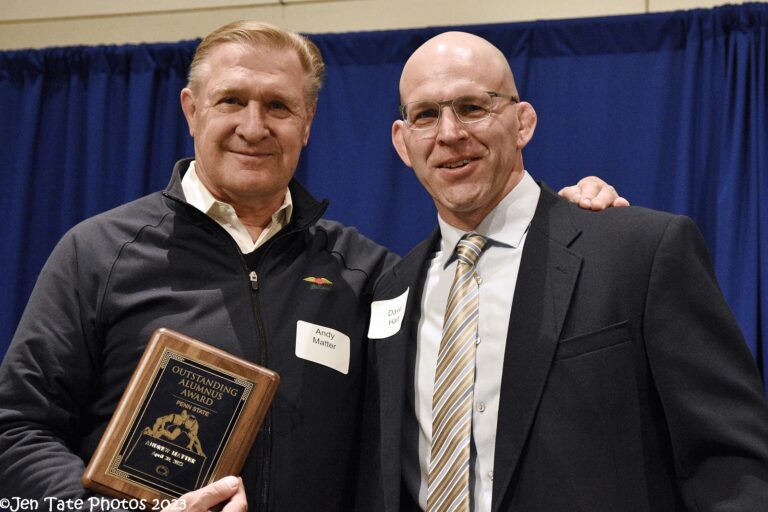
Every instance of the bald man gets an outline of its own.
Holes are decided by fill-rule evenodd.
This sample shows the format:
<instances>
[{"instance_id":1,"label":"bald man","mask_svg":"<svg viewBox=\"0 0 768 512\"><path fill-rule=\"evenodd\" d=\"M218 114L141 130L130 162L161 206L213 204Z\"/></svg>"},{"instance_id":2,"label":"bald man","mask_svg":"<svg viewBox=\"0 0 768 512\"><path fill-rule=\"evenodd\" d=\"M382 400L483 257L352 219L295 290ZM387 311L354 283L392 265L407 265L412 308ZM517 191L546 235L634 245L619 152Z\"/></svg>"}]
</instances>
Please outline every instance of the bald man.
<instances>
[{"instance_id":1,"label":"bald man","mask_svg":"<svg viewBox=\"0 0 768 512\"><path fill-rule=\"evenodd\" d=\"M428 40L406 63L400 82L402 119L393 122L392 139L397 151L435 201L439 223L433 234L377 282L372 311L360 500L360 510L594 511L765 510L768 503L768 411L755 363L717 285L701 235L690 219L640 208L615 208L598 215L569 205L533 179L524 165L522 151L533 136L538 118L532 105L520 99L510 67L501 52L482 38L452 31Z\"/></svg>"}]
</instances>

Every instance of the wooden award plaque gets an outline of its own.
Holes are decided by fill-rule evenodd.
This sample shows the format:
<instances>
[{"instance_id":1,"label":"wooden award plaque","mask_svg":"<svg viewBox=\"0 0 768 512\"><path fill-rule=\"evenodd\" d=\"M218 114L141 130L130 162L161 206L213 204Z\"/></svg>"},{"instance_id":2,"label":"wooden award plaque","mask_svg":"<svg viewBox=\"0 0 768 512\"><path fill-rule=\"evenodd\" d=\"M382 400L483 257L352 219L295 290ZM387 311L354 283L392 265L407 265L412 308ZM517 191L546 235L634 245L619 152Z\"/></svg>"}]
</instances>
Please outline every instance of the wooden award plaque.
<instances>
[{"instance_id":1,"label":"wooden award plaque","mask_svg":"<svg viewBox=\"0 0 768 512\"><path fill-rule=\"evenodd\" d=\"M279 374L191 338L167 329L159 329L154 332L88 465L82 479L85 488L114 497L153 500L173 499L228 475L238 475L276 391L279 380Z\"/></svg>"}]
</instances>

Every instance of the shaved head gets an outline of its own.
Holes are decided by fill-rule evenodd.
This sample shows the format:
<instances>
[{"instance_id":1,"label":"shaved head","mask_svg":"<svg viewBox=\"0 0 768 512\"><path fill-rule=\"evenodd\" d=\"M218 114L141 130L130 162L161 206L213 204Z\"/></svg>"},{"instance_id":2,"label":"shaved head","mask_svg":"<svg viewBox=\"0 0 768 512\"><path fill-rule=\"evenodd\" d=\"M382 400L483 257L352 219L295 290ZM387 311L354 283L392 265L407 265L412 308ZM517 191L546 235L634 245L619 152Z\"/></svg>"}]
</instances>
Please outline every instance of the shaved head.
<instances>
[{"instance_id":1,"label":"shaved head","mask_svg":"<svg viewBox=\"0 0 768 512\"><path fill-rule=\"evenodd\" d=\"M494 89L518 95L512 71L506 58L500 50L483 38L464 32L446 32L431 38L416 50L407 61L401 74L400 91L402 102L409 101L402 97L405 92L418 86L425 81L439 79L452 80L458 70L474 69L476 73L493 77L492 80L498 83Z\"/></svg>"}]
</instances>

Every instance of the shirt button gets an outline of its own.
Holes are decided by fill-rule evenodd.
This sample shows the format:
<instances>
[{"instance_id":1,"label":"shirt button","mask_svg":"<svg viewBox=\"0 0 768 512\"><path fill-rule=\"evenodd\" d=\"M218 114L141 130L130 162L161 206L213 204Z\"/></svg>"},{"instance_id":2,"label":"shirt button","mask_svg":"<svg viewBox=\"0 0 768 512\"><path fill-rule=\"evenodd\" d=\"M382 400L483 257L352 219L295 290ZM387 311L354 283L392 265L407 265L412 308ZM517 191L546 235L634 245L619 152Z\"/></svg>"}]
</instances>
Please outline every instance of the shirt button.
<instances>
[{"instance_id":1,"label":"shirt button","mask_svg":"<svg viewBox=\"0 0 768 512\"><path fill-rule=\"evenodd\" d=\"M481 277L477 276L476 277L476 281L478 285L482 284L483 280Z\"/></svg>"},{"instance_id":2,"label":"shirt button","mask_svg":"<svg viewBox=\"0 0 768 512\"><path fill-rule=\"evenodd\" d=\"M486 407L483 401L477 404L477 410L481 413L483 413L485 411Z\"/></svg>"},{"instance_id":3,"label":"shirt button","mask_svg":"<svg viewBox=\"0 0 768 512\"><path fill-rule=\"evenodd\" d=\"M488 476L491 481L493 480L493 471L489 471Z\"/></svg>"},{"instance_id":4,"label":"shirt button","mask_svg":"<svg viewBox=\"0 0 768 512\"><path fill-rule=\"evenodd\" d=\"M477 337L476 341L476 345L479 345L481 342L481 338L479 337Z\"/></svg>"}]
</instances>

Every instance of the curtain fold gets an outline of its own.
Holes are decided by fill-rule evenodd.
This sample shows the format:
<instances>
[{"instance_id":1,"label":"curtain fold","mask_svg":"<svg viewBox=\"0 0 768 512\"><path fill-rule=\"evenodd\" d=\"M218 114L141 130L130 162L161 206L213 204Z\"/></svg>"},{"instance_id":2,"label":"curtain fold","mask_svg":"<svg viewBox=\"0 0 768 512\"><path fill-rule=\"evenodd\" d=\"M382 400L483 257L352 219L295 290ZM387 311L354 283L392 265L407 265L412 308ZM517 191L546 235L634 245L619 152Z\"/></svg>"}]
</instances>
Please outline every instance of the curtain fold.
<instances>
[{"instance_id":1,"label":"curtain fold","mask_svg":"<svg viewBox=\"0 0 768 512\"><path fill-rule=\"evenodd\" d=\"M316 196L332 199L329 216L358 227L362 232L402 254L429 233L436 220L432 202L390 146L390 128L397 115L399 74L410 53L429 37L448 29L469 31L491 40L509 57L523 99L532 103L539 115L539 128L524 155L530 174L556 188L593 173L612 183L635 204L689 215L698 223L707 241L720 283L762 371L767 366L768 314L768 208L760 199L768 190L768 4L756 3L671 13L518 23L313 35L328 64L328 73L308 146L296 174ZM40 267L62 233L82 219L165 186L174 160L193 153L178 98L197 40L165 44L56 48L0 53L0 198L6 212L1 234L0 354L4 353Z\"/></svg>"}]
</instances>

